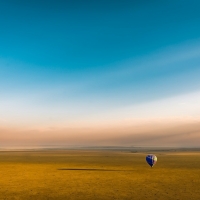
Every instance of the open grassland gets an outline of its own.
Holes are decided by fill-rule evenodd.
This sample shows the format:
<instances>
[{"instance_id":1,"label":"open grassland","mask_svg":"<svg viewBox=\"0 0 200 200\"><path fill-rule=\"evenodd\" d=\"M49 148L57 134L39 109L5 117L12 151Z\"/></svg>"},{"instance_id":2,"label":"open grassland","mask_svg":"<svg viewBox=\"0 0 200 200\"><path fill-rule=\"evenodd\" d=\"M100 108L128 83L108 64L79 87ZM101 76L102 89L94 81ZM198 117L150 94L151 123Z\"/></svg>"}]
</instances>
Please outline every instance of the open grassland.
<instances>
[{"instance_id":1,"label":"open grassland","mask_svg":"<svg viewBox=\"0 0 200 200\"><path fill-rule=\"evenodd\" d=\"M158 162L155 167L151 169L146 163L145 159L146 153L134 153L130 151L111 151L93 150L89 151L83 150L62 150L52 151L25 151L13 152L0 151L0 199L18 199L23 200L34 199L55 199L80 200L89 199L93 200L104 199L108 200L115 199L123 200L134 199L151 199L168 200L172 199L189 200L193 199L196 200L200 199L200 153L196 152L184 152L180 153L166 152L155 152L158 158Z\"/></svg>"}]
</instances>

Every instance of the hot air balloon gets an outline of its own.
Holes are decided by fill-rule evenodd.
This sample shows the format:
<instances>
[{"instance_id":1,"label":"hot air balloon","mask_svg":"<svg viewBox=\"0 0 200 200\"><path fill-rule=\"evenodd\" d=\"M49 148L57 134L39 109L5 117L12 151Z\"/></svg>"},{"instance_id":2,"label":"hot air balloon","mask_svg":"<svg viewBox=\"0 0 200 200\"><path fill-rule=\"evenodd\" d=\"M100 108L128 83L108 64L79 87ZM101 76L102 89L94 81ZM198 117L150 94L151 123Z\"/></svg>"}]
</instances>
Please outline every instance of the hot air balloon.
<instances>
[{"instance_id":1,"label":"hot air balloon","mask_svg":"<svg viewBox=\"0 0 200 200\"><path fill-rule=\"evenodd\" d=\"M149 154L151 155L147 155L146 158L147 163L152 167L154 166L154 165L157 161L157 157L155 155Z\"/></svg>"}]
</instances>

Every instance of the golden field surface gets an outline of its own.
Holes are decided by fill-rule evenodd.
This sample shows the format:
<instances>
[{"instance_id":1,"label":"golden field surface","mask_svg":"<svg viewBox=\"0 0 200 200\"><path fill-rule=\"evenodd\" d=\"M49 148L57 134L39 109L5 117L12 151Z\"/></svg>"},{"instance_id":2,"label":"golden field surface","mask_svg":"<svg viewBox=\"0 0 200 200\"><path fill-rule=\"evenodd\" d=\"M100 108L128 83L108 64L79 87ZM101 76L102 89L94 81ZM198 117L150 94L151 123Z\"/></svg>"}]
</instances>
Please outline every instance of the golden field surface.
<instances>
[{"instance_id":1,"label":"golden field surface","mask_svg":"<svg viewBox=\"0 0 200 200\"><path fill-rule=\"evenodd\" d=\"M82 200L86 199L97 200L108 200L117 199L121 200L138 199L149 199L168 200L172 199L189 200L193 199L196 200L200 199L200 152L154 152L158 158L157 164L152 168L148 166L145 160L147 152L136 153L129 151L86 150L47 150L45 151L0 151L0 199L7 199L11 200L18 199L23 200L34 199L51 199Z\"/></svg>"}]
</instances>

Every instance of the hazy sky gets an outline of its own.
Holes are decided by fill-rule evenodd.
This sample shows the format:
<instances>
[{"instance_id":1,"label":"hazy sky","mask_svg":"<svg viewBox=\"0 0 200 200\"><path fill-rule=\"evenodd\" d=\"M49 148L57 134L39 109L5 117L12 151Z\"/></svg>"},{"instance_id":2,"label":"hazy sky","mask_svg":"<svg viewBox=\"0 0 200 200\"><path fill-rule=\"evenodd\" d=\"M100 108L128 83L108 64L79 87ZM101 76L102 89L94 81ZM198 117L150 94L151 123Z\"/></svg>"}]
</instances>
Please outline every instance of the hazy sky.
<instances>
[{"instance_id":1,"label":"hazy sky","mask_svg":"<svg viewBox=\"0 0 200 200\"><path fill-rule=\"evenodd\" d=\"M54 145L122 145L171 146L199 146L200 136L200 8L200 2L196 0L157 1L99 0L29 0L9 0L0 2L0 145L41 145L45 144Z\"/></svg>"}]
</instances>

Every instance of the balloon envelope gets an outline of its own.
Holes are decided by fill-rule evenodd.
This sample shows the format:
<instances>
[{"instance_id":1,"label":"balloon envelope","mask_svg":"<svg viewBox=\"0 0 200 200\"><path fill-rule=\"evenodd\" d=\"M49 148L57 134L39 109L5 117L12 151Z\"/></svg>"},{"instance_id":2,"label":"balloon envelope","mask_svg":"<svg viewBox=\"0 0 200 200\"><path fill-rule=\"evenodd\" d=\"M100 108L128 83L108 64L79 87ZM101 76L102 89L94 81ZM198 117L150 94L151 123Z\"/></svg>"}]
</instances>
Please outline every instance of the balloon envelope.
<instances>
[{"instance_id":1,"label":"balloon envelope","mask_svg":"<svg viewBox=\"0 0 200 200\"><path fill-rule=\"evenodd\" d=\"M153 167L153 166L157 161L157 157L154 155L147 155L146 158L147 163L152 167Z\"/></svg>"}]
</instances>

